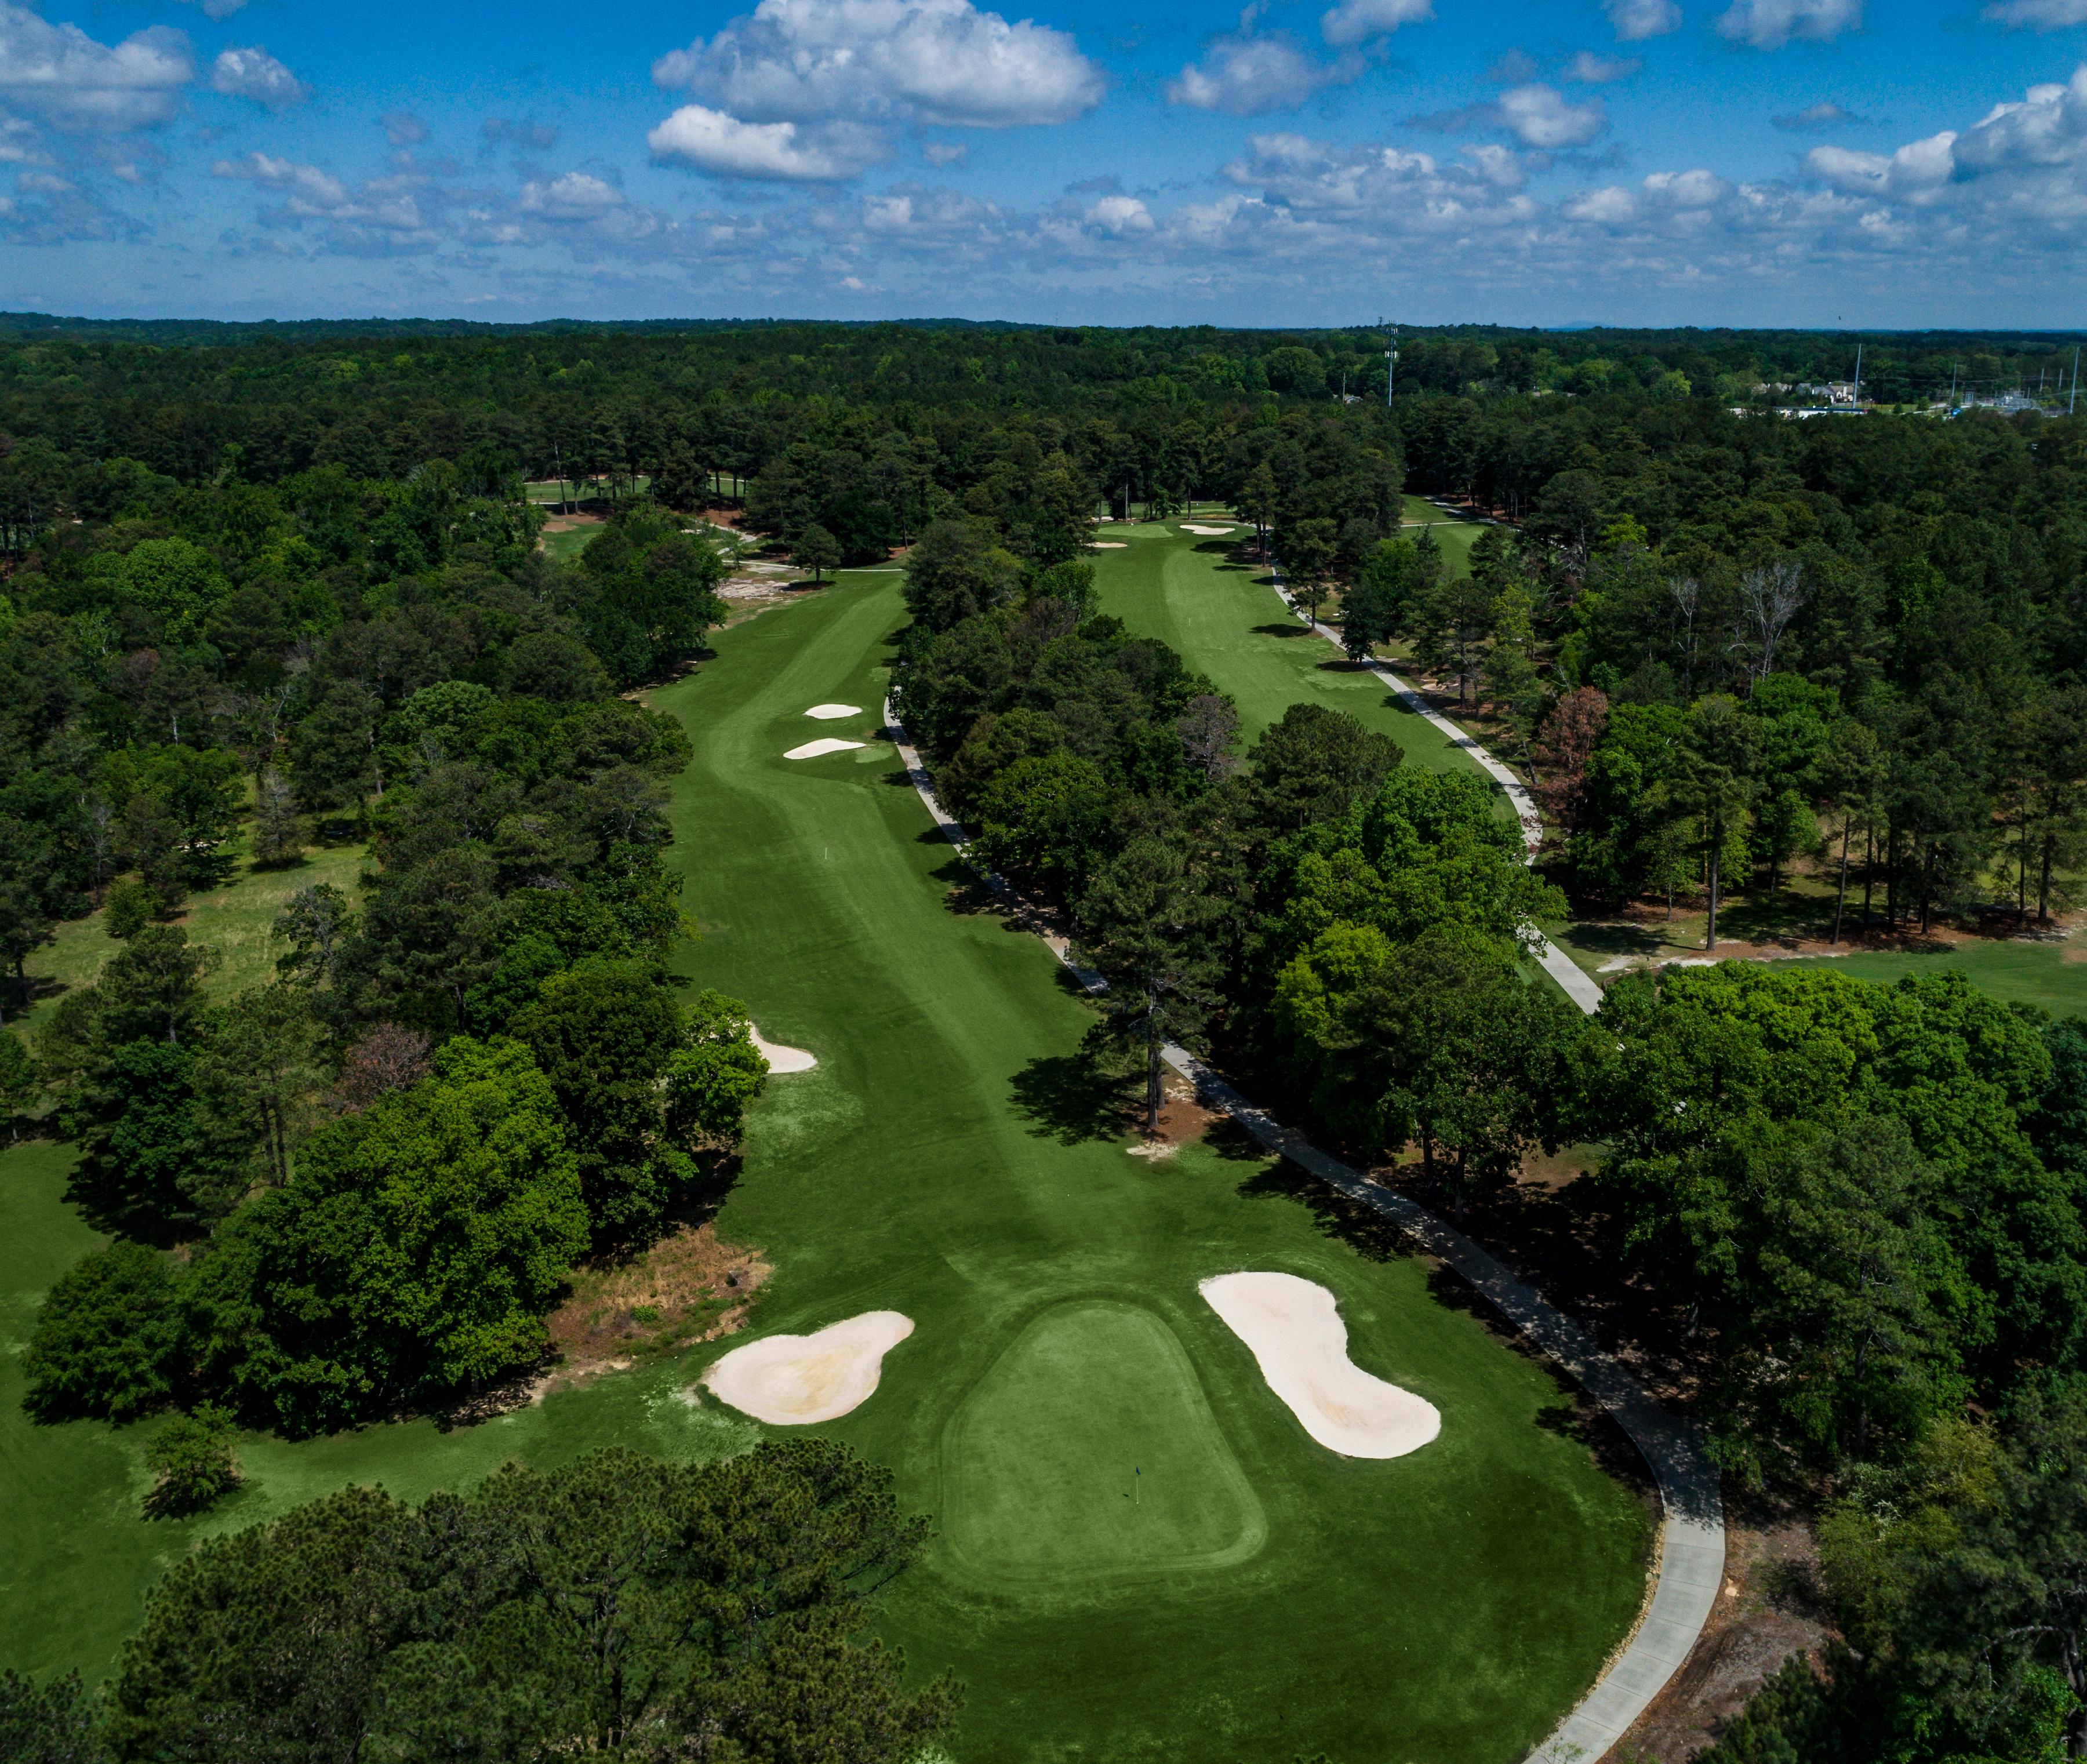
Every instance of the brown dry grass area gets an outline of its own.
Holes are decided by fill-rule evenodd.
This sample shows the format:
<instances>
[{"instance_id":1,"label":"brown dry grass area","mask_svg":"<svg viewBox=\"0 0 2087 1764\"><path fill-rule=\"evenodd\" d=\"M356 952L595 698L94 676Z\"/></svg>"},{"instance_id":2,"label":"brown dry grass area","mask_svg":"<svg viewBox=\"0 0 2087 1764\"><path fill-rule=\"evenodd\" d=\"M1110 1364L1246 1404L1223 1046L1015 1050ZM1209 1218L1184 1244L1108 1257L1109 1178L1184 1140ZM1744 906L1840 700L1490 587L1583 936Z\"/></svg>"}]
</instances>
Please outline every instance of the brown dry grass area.
<instances>
[{"instance_id":1,"label":"brown dry grass area","mask_svg":"<svg viewBox=\"0 0 2087 1764\"><path fill-rule=\"evenodd\" d=\"M1683 1764L1708 1747L1756 1690L1794 1653L1807 1653L1817 1664L1831 1632L1817 1604L1816 1547L1804 1524L1785 1515L1754 1511L1743 1506L1727 1507L1726 1564L1724 1591L1684 1667L1610 1754L1620 1764Z\"/></svg>"},{"instance_id":2,"label":"brown dry grass area","mask_svg":"<svg viewBox=\"0 0 2087 1764\"><path fill-rule=\"evenodd\" d=\"M567 532L583 527L605 526L605 516L583 512L547 517L540 531L547 533Z\"/></svg>"},{"instance_id":3,"label":"brown dry grass area","mask_svg":"<svg viewBox=\"0 0 2087 1764\"><path fill-rule=\"evenodd\" d=\"M758 1251L722 1241L708 1223L698 1227L682 1226L634 1261L610 1267L575 1271L569 1297L545 1320L553 1343L569 1370L676 1350L730 1334L744 1325L755 1294L773 1271Z\"/></svg>"}]
</instances>

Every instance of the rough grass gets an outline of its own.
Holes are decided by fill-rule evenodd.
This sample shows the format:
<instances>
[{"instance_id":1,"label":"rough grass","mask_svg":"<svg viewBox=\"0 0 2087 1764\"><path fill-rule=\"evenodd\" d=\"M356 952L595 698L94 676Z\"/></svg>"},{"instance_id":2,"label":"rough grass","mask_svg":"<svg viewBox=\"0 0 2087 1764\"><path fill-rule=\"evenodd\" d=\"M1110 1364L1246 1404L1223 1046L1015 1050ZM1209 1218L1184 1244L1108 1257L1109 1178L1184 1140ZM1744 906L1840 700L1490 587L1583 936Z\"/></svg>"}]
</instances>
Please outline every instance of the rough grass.
<instances>
[{"instance_id":1,"label":"rough grass","mask_svg":"<svg viewBox=\"0 0 2087 1764\"><path fill-rule=\"evenodd\" d=\"M681 963L693 980L746 999L766 1035L817 1053L815 1070L774 1082L753 1112L742 1175L716 1223L728 1243L761 1245L777 1271L762 1291L758 1329L803 1333L872 1308L903 1310L918 1326L867 1404L826 1429L894 1469L900 1502L942 1526L924 1565L892 1590L881 1627L921 1676L952 1665L969 1686L957 1764L1335 1756L1494 1764L1521 1755L1577 1699L1632 1622L1641 1600L1650 1523L1640 1497L1602 1472L1552 1373L1500 1340L1457 1288L1230 1138L1189 1144L1163 1162L1129 1155L1115 1091L1079 1058L1090 1012L1040 945L988 912L951 910L958 870L886 748L789 763L813 703L880 703L887 635L903 617L894 576L850 577L832 592L721 634L718 660L655 696L689 723L698 751L672 809L699 937ZM661 1356L467 1429L416 1420L301 1444L242 1438L246 1487L205 1520L151 1524L138 1516L147 1426L31 1428L19 1410L19 1361L1 1373L0 1459L16 1497L0 1613L0 1661L104 1670L156 1570L206 1531L247 1523L350 1481L375 1480L407 1497L472 1481L510 1456L544 1465L613 1442L689 1458L739 1450L765 1431L688 1391L714 1345ZM1196 1292L1201 1278L1245 1266L1321 1280L1339 1296L1357 1364L1419 1392L1444 1412L1441 1439L1404 1459L1342 1460L1312 1442ZM92 1240L59 1202L64 1155L38 1147L0 1160L0 1241L8 1245L9 1334L19 1341L38 1292Z\"/></svg>"},{"instance_id":2,"label":"rough grass","mask_svg":"<svg viewBox=\"0 0 2087 1764\"><path fill-rule=\"evenodd\" d=\"M651 1356L711 1340L744 1326L754 1296L773 1270L760 1253L723 1241L710 1222L698 1227L682 1225L629 1262L576 1271L567 1298L545 1321L553 1342L570 1365Z\"/></svg>"},{"instance_id":3,"label":"rough grass","mask_svg":"<svg viewBox=\"0 0 2087 1764\"><path fill-rule=\"evenodd\" d=\"M272 980L281 946L272 939L273 923L292 895L305 887L327 882L359 899L368 848L359 842L309 847L301 863L282 868L256 869L249 858L248 833L244 830L225 848L233 866L224 885L190 897L176 921L186 929L191 943L211 946L219 951L219 964L208 977L209 988L221 993L236 991ZM61 925L54 942L33 954L25 965L37 993L24 1022L32 1031L46 1018L66 989L93 984L122 944L107 934L101 912Z\"/></svg>"}]
</instances>

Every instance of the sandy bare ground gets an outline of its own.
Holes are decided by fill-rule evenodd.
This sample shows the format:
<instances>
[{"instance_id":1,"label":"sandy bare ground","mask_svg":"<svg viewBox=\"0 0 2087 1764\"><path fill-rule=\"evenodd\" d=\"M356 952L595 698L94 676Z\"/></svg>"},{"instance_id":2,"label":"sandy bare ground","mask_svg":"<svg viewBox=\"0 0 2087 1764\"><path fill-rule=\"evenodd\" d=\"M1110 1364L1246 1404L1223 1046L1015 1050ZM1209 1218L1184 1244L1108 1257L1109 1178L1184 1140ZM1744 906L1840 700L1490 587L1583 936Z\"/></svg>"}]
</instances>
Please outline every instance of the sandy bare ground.
<instances>
[{"instance_id":1,"label":"sandy bare ground","mask_svg":"<svg viewBox=\"0 0 2087 1764\"><path fill-rule=\"evenodd\" d=\"M1185 532L1206 536L1227 536L1237 530L1233 526L1218 526L1184 523L1181 523L1181 530Z\"/></svg>"},{"instance_id":2,"label":"sandy bare ground","mask_svg":"<svg viewBox=\"0 0 2087 1764\"><path fill-rule=\"evenodd\" d=\"M823 720L834 720L861 714L861 707L830 703L810 707L803 715L812 719Z\"/></svg>"},{"instance_id":3,"label":"sandy bare ground","mask_svg":"<svg viewBox=\"0 0 2087 1764\"><path fill-rule=\"evenodd\" d=\"M1236 1272L1204 1280L1198 1289L1214 1310L1253 1352L1265 1381L1316 1441L1339 1454L1355 1458L1388 1459L1404 1455L1432 1442L1440 1431L1440 1412L1420 1397L1361 1370L1348 1357L1347 1333L1332 1292L1316 1283L1279 1272Z\"/></svg>"},{"instance_id":4,"label":"sandy bare ground","mask_svg":"<svg viewBox=\"0 0 2087 1764\"><path fill-rule=\"evenodd\" d=\"M751 1039L753 1045L767 1061L771 1074L788 1074L812 1070L817 1064L815 1056L808 1050L769 1042L757 1028L752 1031Z\"/></svg>"},{"instance_id":5,"label":"sandy bare ground","mask_svg":"<svg viewBox=\"0 0 2087 1764\"><path fill-rule=\"evenodd\" d=\"M1127 549L1127 542L1117 541L1097 540L1093 542L1093 549Z\"/></svg>"},{"instance_id":6,"label":"sandy bare ground","mask_svg":"<svg viewBox=\"0 0 2087 1764\"><path fill-rule=\"evenodd\" d=\"M860 749L865 745L862 742L829 737L825 737L801 745L786 752L783 756L786 759L796 760L813 758L844 750Z\"/></svg>"},{"instance_id":7,"label":"sandy bare ground","mask_svg":"<svg viewBox=\"0 0 2087 1764\"><path fill-rule=\"evenodd\" d=\"M913 1321L896 1311L879 1310L843 1320L809 1335L778 1335L749 1344L721 1356L702 1375L702 1384L728 1405L772 1425L809 1425L835 1420L852 1412L876 1391L884 1355L913 1333Z\"/></svg>"}]
</instances>

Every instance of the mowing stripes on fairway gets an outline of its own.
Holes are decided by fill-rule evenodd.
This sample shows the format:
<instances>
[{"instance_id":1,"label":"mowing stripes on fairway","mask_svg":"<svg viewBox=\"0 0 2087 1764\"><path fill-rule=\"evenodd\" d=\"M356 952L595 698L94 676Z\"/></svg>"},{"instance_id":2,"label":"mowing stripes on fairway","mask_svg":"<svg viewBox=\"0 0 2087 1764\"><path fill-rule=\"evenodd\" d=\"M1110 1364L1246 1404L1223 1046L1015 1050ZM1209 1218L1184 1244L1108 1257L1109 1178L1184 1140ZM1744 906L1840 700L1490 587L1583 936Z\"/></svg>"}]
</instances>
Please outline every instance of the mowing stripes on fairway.
<instances>
[{"instance_id":1,"label":"mowing stripes on fairway","mask_svg":"<svg viewBox=\"0 0 2087 1764\"><path fill-rule=\"evenodd\" d=\"M1193 1365L1168 1322L1150 1309L1125 1300L1086 1298L1053 1304L1023 1328L969 1392L944 1432L941 1449L944 1535L959 1564L980 1585L1003 1587L1009 1582L1086 1584L1122 1577L1227 1569L1259 1552L1268 1535L1265 1514L1212 1412Z\"/></svg>"},{"instance_id":2,"label":"mowing stripes on fairway","mask_svg":"<svg viewBox=\"0 0 2087 1764\"><path fill-rule=\"evenodd\" d=\"M1432 1403L1357 1368L1348 1356L1347 1332L1332 1292L1316 1283L1279 1272L1237 1272L1206 1279L1198 1288L1216 1313L1251 1350L1270 1390L1287 1404L1313 1440L1344 1457L1383 1459L1403 1456L1434 1441L1440 1429L1440 1413Z\"/></svg>"},{"instance_id":3,"label":"mowing stripes on fairway","mask_svg":"<svg viewBox=\"0 0 2087 1764\"><path fill-rule=\"evenodd\" d=\"M912 1320L898 1311L877 1310L843 1320L809 1335L776 1335L728 1352L711 1365L701 1382L730 1406L772 1425L806 1425L836 1420L860 1406L877 1388L884 1355L914 1333Z\"/></svg>"}]
</instances>

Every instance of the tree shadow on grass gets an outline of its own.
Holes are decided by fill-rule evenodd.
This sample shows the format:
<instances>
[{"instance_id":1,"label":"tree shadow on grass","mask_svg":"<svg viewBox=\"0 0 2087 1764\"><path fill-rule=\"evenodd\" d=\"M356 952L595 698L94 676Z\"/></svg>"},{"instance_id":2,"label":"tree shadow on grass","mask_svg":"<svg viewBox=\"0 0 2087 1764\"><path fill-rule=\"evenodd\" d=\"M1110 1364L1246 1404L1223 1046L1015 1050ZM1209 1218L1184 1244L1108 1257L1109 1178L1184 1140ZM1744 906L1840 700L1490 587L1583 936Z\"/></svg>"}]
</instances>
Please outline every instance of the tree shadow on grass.
<instances>
[{"instance_id":1,"label":"tree shadow on grass","mask_svg":"<svg viewBox=\"0 0 2087 1764\"><path fill-rule=\"evenodd\" d=\"M1307 1208L1320 1231L1344 1243L1368 1261L1383 1262L1400 1259L1412 1253L1412 1245L1406 1232L1385 1215L1334 1190L1287 1159L1278 1159L1268 1168L1242 1182L1237 1192L1244 1198L1287 1200Z\"/></svg>"},{"instance_id":2,"label":"tree shadow on grass","mask_svg":"<svg viewBox=\"0 0 2087 1764\"><path fill-rule=\"evenodd\" d=\"M1308 628L1301 623L1285 621L1261 625L1253 627L1254 634L1287 639L1292 639L1312 634Z\"/></svg>"},{"instance_id":3,"label":"tree shadow on grass","mask_svg":"<svg viewBox=\"0 0 2087 1764\"><path fill-rule=\"evenodd\" d=\"M1574 923L1567 929L1572 942L1579 949L1594 953L1650 957L1664 946L1658 934L1641 926L1626 923Z\"/></svg>"},{"instance_id":4,"label":"tree shadow on grass","mask_svg":"<svg viewBox=\"0 0 2087 1764\"><path fill-rule=\"evenodd\" d=\"M1119 1138L1128 1129L1135 1100L1132 1078L1106 1071L1090 1052L1084 1049L1075 1054L1036 1057L1014 1076L1011 1086L1015 1108L1030 1124L1027 1130L1032 1137L1053 1139L1066 1146Z\"/></svg>"}]
</instances>

